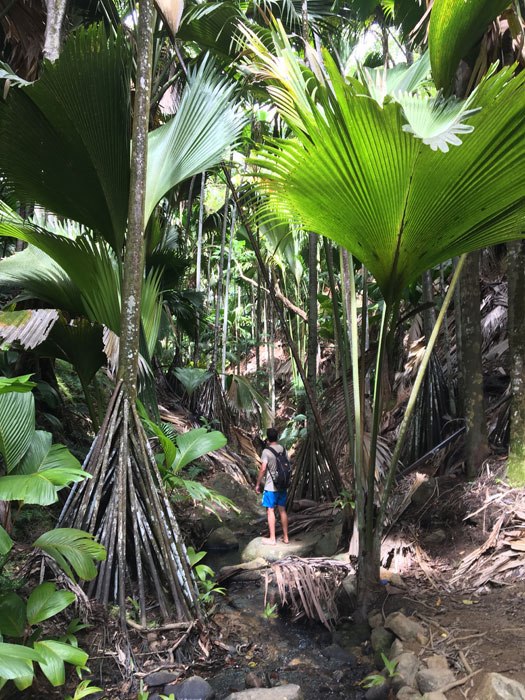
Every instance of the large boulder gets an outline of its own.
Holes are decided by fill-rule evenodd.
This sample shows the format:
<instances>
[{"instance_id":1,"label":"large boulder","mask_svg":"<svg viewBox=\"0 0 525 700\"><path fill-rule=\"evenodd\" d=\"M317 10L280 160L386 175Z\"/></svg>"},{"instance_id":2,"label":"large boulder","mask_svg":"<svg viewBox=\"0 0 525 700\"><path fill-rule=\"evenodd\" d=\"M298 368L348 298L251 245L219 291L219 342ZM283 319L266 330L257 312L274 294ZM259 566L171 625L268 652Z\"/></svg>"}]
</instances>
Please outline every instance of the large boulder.
<instances>
[{"instance_id":1,"label":"large boulder","mask_svg":"<svg viewBox=\"0 0 525 700\"><path fill-rule=\"evenodd\" d=\"M421 638L425 636L425 630L422 625L413 619L406 617L402 612L398 611L390 614L386 619L384 624L385 628L390 630L399 638L403 641L419 640Z\"/></svg>"},{"instance_id":2,"label":"large boulder","mask_svg":"<svg viewBox=\"0 0 525 700\"><path fill-rule=\"evenodd\" d=\"M237 538L233 532L227 526L221 526L212 531L208 537L205 547L207 551L229 551L239 549L239 544Z\"/></svg>"},{"instance_id":3,"label":"large boulder","mask_svg":"<svg viewBox=\"0 0 525 700\"><path fill-rule=\"evenodd\" d=\"M268 561L276 561L290 555L303 556L307 556L311 554L317 540L316 535L302 535L290 539L289 545L279 541L274 545L265 544L262 537L258 537L250 541L243 551L241 557L243 562L247 562L260 557Z\"/></svg>"},{"instance_id":4,"label":"large boulder","mask_svg":"<svg viewBox=\"0 0 525 700\"><path fill-rule=\"evenodd\" d=\"M514 680L497 673L487 673L483 678L476 695L477 700L525 700L525 686Z\"/></svg>"},{"instance_id":5,"label":"large boulder","mask_svg":"<svg viewBox=\"0 0 525 700\"><path fill-rule=\"evenodd\" d=\"M336 553L342 534L344 519L343 513L341 512L336 515L332 524L329 529L323 532L316 544L313 552L313 556L318 557L330 557Z\"/></svg>"},{"instance_id":6,"label":"large boulder","mask_svg":"<svg viewBox=\"0 0 525 700\"><path fill-rule=\"evenodd\" d=\"M258 516L265 515L266 509L261 506L261 496L255 493L254 488L243 484L237 481L230 475L224 472L218 472L207 482L207 486L233 501L238 508L242 508L242 512L248 512L253 515ZM221 511L221 517L228 519L236 516L235 511L230 511L223 516L222 508L215 508Z\"/></svg>"},{"instance_id":7,"label":"large boulder","mask_svg":"<svg viewBox=\"0 0 525 700\"><path fill-rule=\"evenodd\" d=\"M303 700L303 694L299 685L291 684L287 684L269 688L255 688L233 693L227 696L226 700Z\"/></svg>"}]
</instances>

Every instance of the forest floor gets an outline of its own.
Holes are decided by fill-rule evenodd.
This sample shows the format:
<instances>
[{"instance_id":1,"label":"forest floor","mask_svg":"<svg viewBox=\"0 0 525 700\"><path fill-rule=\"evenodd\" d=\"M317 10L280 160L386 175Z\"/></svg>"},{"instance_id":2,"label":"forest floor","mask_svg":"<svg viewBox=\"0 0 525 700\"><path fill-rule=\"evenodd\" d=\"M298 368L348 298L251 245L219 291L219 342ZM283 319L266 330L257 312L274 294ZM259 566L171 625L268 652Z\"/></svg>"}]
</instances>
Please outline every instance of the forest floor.
<instances>
[{"instance_id":1,"label":"forest floor","mask_svg":"<svg viewBox=\"0 0 525 700\"><path fill-rule=\"evenodd\" d=\"M398 609L416 618L427 628L428 640L423 651L445 655L458 681L469 676L469 680L446 693L447 700L477 700L478 683L486 672L497 672L525 684L525 578L525 505L523 491L510 489L501 477L502 462L493 461L478 480L468 483L450 474L432 477L426 485L428 496L406 509L387 538L391 551L391 567L399 571L406 586L402 589L386 584L384 594L377 600L376 609L385 616ZM99 697L111 700L137 699L139 680L155 670L175 670L181 680L195 674L209 680L219 700L251 683L298 683L303 689L305 700L364 698L360 680L374 669L373 653L368 642L361 644L361 652L351 664L334 653L335 636L317 621L293 621L283 612L274 620L263 615L266 601L264 579L230 584L224 597L218 597L208 625L193 631L181 646L179 631L129 632L136 667L130 668L115 611L93 606L88 621L92 627L78 635L80 646L90 653L89 665L93 682L105 689ZM66 688L51 689L45 678L19 696L28 699L64 700L78 682L72 674ZM245 537L263 535L263 526L257 524ZM4 697L18 697L15 692Z\"/></svg>"}]
</instances>

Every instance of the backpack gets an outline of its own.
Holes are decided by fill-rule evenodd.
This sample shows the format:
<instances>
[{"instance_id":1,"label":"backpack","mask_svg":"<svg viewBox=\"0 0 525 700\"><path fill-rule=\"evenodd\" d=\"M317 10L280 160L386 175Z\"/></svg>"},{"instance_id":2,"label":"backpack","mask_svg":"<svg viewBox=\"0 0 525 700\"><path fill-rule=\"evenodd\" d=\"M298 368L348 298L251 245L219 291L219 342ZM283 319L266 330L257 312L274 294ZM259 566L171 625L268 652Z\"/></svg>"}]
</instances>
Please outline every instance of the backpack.
<instances>
[{"instance_id":1,"label":"backpack","mask_svg":"<svg viewBox=\"0 0 525 700\"><path fill-rule=\"evenodd\" d=\"M290 486L291 480L291 465L285 448L279 453L271 447L267 445L267 449L273 453L276 459L275 472L274 474L270 469L269 471L275 487L279 492L285 490Z\"/></svg>"}]
</instances>

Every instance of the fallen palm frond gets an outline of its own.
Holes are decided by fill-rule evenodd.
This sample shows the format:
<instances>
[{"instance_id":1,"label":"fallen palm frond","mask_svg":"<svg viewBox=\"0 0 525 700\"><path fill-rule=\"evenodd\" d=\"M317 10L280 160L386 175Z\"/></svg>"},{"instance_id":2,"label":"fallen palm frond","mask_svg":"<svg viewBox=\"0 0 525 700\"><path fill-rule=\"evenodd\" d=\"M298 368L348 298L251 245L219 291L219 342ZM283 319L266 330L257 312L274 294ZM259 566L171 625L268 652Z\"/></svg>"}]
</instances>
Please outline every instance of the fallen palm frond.
<instances>
[{"instance_id":1,"label":"fallen palm frond","mask_svg":"<svg viewBox=\"0 0 525 700\"><path fill-rule=\"evenodd\" d=\"M490 494L485 486L485 498L482 506L465 516L465 520L481 520L484 531L487 523L492 523L491 529L484 543L464 557L450 583L454 586L477 588L489 583L500 585L508 584L515 580L521 580L525 573L525 496L522 489L512 489L502 483L498 487L497 491Z\"/></svg>"},{"instance_id":2,"label":"fallen palm frond","mask_svg":"<svg viewBox=\"0 0 525 700\"><path fill-rule=\"evenodd\" d=\"M332 631L338 615L336 603L336 593L343 580L355 570L351 564L325 558L307 559L291 556L271 564L272 569L275 576L282 606L289 605L297 619L305 616L319 621Z\"/></svg>"}]
</instances>

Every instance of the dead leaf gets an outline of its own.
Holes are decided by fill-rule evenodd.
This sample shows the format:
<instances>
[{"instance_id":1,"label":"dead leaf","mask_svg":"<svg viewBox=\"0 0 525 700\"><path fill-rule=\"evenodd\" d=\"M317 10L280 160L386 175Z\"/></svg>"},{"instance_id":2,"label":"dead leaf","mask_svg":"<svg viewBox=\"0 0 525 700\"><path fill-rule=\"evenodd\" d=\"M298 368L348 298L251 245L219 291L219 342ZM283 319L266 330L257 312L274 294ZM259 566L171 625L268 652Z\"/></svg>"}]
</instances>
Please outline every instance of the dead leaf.
<instances>
[{"instance_id":1,"label":"dead leaf","mask_svg":"<svg viewBox=\"0 0 525 700\"><path fill-rule=\"evenodd\" d=\"M184 4L183 0L155 0L155 4L163 19L169 28L174 37L177 33L184 8Z\"/></svg>"}]
</instances>

